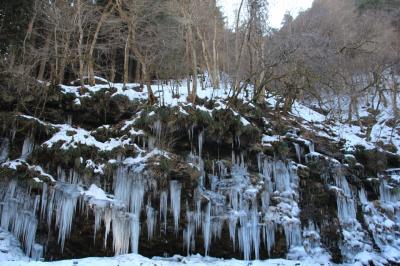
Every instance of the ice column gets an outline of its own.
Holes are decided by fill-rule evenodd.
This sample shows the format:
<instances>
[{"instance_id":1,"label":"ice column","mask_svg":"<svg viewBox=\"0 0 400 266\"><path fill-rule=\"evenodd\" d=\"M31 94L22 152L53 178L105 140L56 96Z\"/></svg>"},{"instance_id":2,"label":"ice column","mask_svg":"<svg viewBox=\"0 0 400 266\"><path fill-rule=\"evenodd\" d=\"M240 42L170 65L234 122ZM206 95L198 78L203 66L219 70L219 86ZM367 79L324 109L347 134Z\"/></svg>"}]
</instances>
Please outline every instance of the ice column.
<instances>
[{"instance_id":1,"label":"ice column","mask_svg":"<svg viewBox=\"0 0 400 266\"><path fill-rule=\"evenodd\" d=\"M167 226L167 220L168 202L168 195L167 191L162 191L160 197L160 221L162 221L164 227L164 231L166 234Z\"/></svg>"},{"instance_id":2,"label":"ice column","mask_svg":"<svg viewBox=\"0 0 400 266\"><path fill-rule=\"evenodd\" d=\"M179 226L180 208L181 192L181 185L178 181L174 180L170 181L170 190L171 206L174 219L174 230L177 235L179 228Z\"/></svg>"},{"instance_id":3,"label":"ice column","mask_svg":"<svg viewBox=\"0 0 400 266\"><path fill-rule=\"evenodd\" d=\"M28 156L32 153L34 144L32 136L26 136L23 143L23 146L21 154L21 159L27 159Z\"/></svg>"},{"instance_id":4,"label":"ice column","mask_svg":"<svg viewBox=\"0 0 400 266\"><path fill-rule=\"evenodd\" d=\"M56 211L56 225L59 229L59 233L58 240L61 246L61 250L63 251L66 238L68 237L71 231L72 226L72 222L74 215L78 199L80 192L77 185L71 184L59 183L55 186L56 192L55 191Z\"/></svg>"},{"instance_id":5,"label":"ice column","mask_svg":"<svg viewBox=\"0 0 400 266\"><path fill-rule=\"evenodd\" d=\"M205 212L203 214L203 222L202 229L204 245L205 255L206 257L208 254L209 248L211 240L211 202L208 202Z\"/></svg>"},{"instance_id":6,"label":"ice column","mask_svg":"<svg viewBox=\"0 0 400 266\"><path fill-rule=\"evenodd\" d=\"M7 138L3 138L0 147L0 163L2 163L6 161L8 157L9 151L9 139Z\"/></svg>"},{"instance_id":7,"label":"ice column","mask_svg":"<svg viewBox=\"0 0 400 266\"><path fill-rule=\"evenodd\" d=\"M148 204L146 207L146 218L147 226L148 240L150 240L152 239L154 235L155 221L155 213L154 208L153 208Z\"/></svg>"},{"instance_id":8,"label":"ice column","mask_svg":"<svg viewBox=\"0 0 400 266\"><path fill-rule=\"evenodd\" d=\"M301 163L301 148L299 144L297 143L293 143L295 148L296 156L299 163Z\"/></svg>"}]
</instances>

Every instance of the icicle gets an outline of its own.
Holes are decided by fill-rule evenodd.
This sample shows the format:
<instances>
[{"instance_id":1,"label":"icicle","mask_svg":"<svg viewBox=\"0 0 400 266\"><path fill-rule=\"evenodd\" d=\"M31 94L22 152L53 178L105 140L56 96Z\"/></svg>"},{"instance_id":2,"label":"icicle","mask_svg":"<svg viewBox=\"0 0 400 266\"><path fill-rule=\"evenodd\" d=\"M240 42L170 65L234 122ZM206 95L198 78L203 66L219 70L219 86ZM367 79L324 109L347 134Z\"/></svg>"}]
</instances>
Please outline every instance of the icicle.
<instances>
[{"instance_id":1,"label":"icicle","mask_svg":"<svg viewBox=\"0 0 400 266\"><path fill-rule=\"evenodd\" d=\"M195 208L196 208L194 216L195 227L197 231L201 226L202 221L201 204L201 195L200 188L196 188L194 192Z\"/></svg>"},{"instance_id":2,"label":"icicle","mask_svg":"<svg viewBox=\"0 0 400 266\"><path fill-rule=\"evenodd\" d=\"M72 125L72 116L73 115L69 114L67 116L67 123L68 125Z\"/></svg>"},{"instance_id":3,"label":"icicle","mask_svg":"<svg viewBox=\"0 0 400 266\"><path fill-rule=\"evenodd\" d=\"M128 176L128 172L126 168L122 166L118 166L118 167L114 173L113 179L114 181L113 186L115 197L115 198L128 205L129 205L132 183L132 178Z\"/></svg>"},{"instance_id":4,"label":"icicle","mask_svg":"<svg viewBox=\"0 0 400 266\"><path fill-rule=\"evenodd\" d=\"M131 236L132 231L133 231L131 227L131 219L123 212L117 211L113 216L112 223L113 241L113 245L115 253L115 255L119 255L128 253L129 251L129 243Z\"/></svg>"},{"instance_id":5,"label":"icicle","mask_svg":"<svg viewBox=\"0 0 400 266\"><path fill-rule=\"evenodd\" d=\"M80 192L78 189L77 185L71 184L65 184L59 183L55 186L56 192L55 196L56 204L56 225L59 229L59 233L58 240L61 246L61 251L63 251L66 238L68 237L71 231L72 226L72 222L77 204L78 198L80 196Z\"/></svg>"},{"instance_id":6,"label":"icicle","mask_svg":"<svg viewBox=\"0 0 400 266\"><path fill-rule=\"evenodd\" d=\"M35 243L32 248L31 255L32 260L36 261L40 261L42 259L43 255L43 246L39 244Z\"/></svg>"},{"instance_id":7,"label":"icicle","mask_svg":"<svg viewBox=\"0 0 400 266\"><path fill-rule=\"evenodd\" d=\"M14 236L22 242L27 256L31 255L32 248L35 241L37 226L36 212L40 201L40 196L38 195L33 199L30 195L25 192L18 189L16 180L11 180L9 183L4 195L3 202L0 203L0 217L1 227L13 233Z\"/></svg>"},{"instance_id":8,"label":"icicle","mask_svg":"<svg viewBox=\"0 0 400 266\"><path fill-rule=\"evenodd\" d=\"M203 223L202 227L203 231L203 240L204 244L205 256L208 256L208 253L211 240L211 202L208 202L206 209L203 215L204 219L203 218Z\"/></svg>"},{"instance_id":9,"label":"icicle","mask_svg":"<svg viewBox=\"0 0 400 266\"><path fill-rule=\"evenodd\" d=\"M7 138L3 138L0 147L0 163L7 161L9 153L9 139Z\"/></svg>"},{"instance_id":10,"label":"icicle","mask_svg":"<svg viewBox=\"0 0 400 266\"><path fill-rule=\"evenodd\" d=\"M94 229L94 236L93 234L94 242L96 238L96 234L101 225L101 222L104 215L104 207L100 206L94 206L94 214L95 218Z\"/></svg>"},{"instance_id":11,"label":"icicle","mask_svg":"<svg viewBox=\"0 0 400 266\"><path fill-rule=\"evenodd\" d=\"M131 245L132 253L138 254L138 250L140 231L140 224L139 217L135 215L134 214L131 218Z\"/></svg>"},{"instance_id":12,"label":"icicle","mask_svg":"<svg viewBox=\"0 0 400 266\"><path fill-rule=\"evenodd\" d=\"M337 202L338 216L339 220L343 223L349 222L355 219L356 217L356 213L354 200L350 198L344 196L338 193L337 198Z\"/></svg>"},{"instance_id":13,"label":"icicle","mask_svg":"<svg viewBox=\"0 0 400 266\"><path fill-rule=\"evenodd\" d=\"M261 152L257 154L257 164L259 173L262 173L262 170L264 162L262 159L263 159L263 152L262 154Z\"/></svg>"},{"instance_id":14,"label":"icicle","mask_svg":"<svg viewBox=\"0 0 400 266\"><path fill-rule=\"evenodd\" d=\"M106 208L104 212L104 218L103 216L105 227L104 244L105 249L107 245L107 240L110 230L113 213L111 208Z\"/></svg>"},{"instance_id":15,"label":"icicle","mask_svg":"<svg viewBox=\"0 0 400 266\"><path fill-rule=\"evenodd\" d=\"M147 146L150 151L154 149L155 148L156 138L155 138L152 136L148 136L148 142Z\"/></svg>"},{"instance_id":16,"label":"icicle","mask_svg":"<svg viewBox=\"0 0 400 266\"><path fill-rule=\"evenodd\" d=\"M17 185L17 181L13 179L14 180L11 180L9 184L7 193L9 193L9 198L14 198L14 196L16 189Z\"/></svg>"},{"instance_id":17,"label":"icicle","mask_svg":"<svg viewBox=\"0 0 400 266\"><path fill-rule=\"evenodd\" d=\"M299 163L301 163L301 148L299 144L297 143L293 143L295 148L296 156Z\"/></svg>"},{"instance_id":18,"label":"icicle","mask_svg":"<svg viewBox=\"0 0 400 266\"><path fill-rule=\"evenodd\" d=\"M257 261L259 258L260 241L259 222L259 218L257 210L257 209L256 205L253 210L252 208L251 215L251 224L250 222L251 227L250 228L251 232L252 244L254 252L255 258Z\"/></svg>"},{"instance_id":19,"label":"icicle","mask_svg":"<svg viewBox=\"0 0 400 266\"><path fill-rule=\"evenodd\" d=\"M241 252L242 250L244 260L250 260L251 249L252 247L251 234L251 230L250 228L251 226L248 221L247 215L245 216L240 217L240 225L241 225L238 231L239 244L239 248Z\"/></svg>"},{"instance_id":20,"label":"icicle","mask_svg":"<svg viewBox=\"0 0 400 266\"><path fill-rule=\"evenodd\" d=\"M271 254L272 247L275 245L275 239L276 225L274 221L269 219L268 215L266 215L264 219L265 224L264 231L264 241L269 257Z\"/></svg>"},{"instance_id":21,"label":"icicle","mask_svg":"<svg viewBox=\"0 0 400 266\"><path fill-rule=\"evenodd\" d=\"M146 207L146 218L147 226L148 240L150 240L153 238L155 225L155 213L154 208L153 208L148 204Z\"/></svg>"},{"instance_id":22,"label":"icicle","mask_svg":"<svg viewBox=\"0 0 400 266\"><path fill-rule=\"evenodd\" d=\"M144 193L144 186L142 182L135 182L132 186L132 191L129 193L131 194L130 201L130 206L131 212L137 216L138 217L140 217L140 214L143 201Z\"/></svg>"},{"instance_id":23,"label":"icicle","mask_svg":"<svg viewBox=\"0 0 400 266\"><path fill-rule=\"evenodd\" d=\"M268 210L270 201L270 196L269 192L265 191L264 190L261 194L262 209L265 214Z\"/></svg>"},{"instance_id":24,"label":"icicle","mask_svg":"<svg viewBox=\"0 0 400 266\"><path fill-rule=\"evenodd\" d=\"M379 188L380 196L380 200L383 202L397 203L400 199L400 193L395 190L393 186L388 185L386 180L382 179L381 180Z\"/></svg>"},{"instance_id":25,"label":"icicle","mask_svg":"<svg viewBox=\"0 0 400 266\"><path fill-rule=\"evenodd\" d=\"M369 203L367 198L366 193L364 189L365 188L361 188L359 192L359 196L360 202L364 205Z\"/></svg>"},{"instance_id":26,"label":"icicle","mask_svg":"<svg viewBox=\"0 0 400 266\"><path fill-rule=\"evenodd\" d=\"M49 231L51 227L51 225L53 214L53 208L55 192L55 189L50 189L49 199L47 205L47 224Z\"/></svg>"},{"instance_id":27,"label":"icicle","mask_svg":"<svg viewBox=\"0 0 400 266\"><path fill-rule=\"evenodd\" d=\"M34 145L34 141L32 136L26 136L24 140L21 155L21 159L26 160L28 156L32 153Z\"/></svg>"},{"instance_id":28,"label":"icicle","mask_svg":"<svg viewBox=\"0 0 400 266\"><path fill-rule=\"evenodd\" d=\"M291 177L287 166L281 161L278 161L274 163L273 171L275 180L276 191L277 190L283 192L289 190L290 190L290 179Z\"/></svg>"},{"instance_id":29,"label":"icicle","mask_svg":"<svg viewBox=\"0 0 400 266\"><path fill-rule=\"evenodd\" d=\"M223 224L223 220L219 217L214 217L216 218L212 219L211 231L211 235L213 239L221 239Z\"/></svg>"},{"instance_id":30,"label":"icicle","mask_svg":"<svg viewBox=\"0 0 400 266\"><path fill-rule=\"evenodd\" d=\"M160 221L162 221L164 227L164 231L166 234L167 230L167 220L168 202L168 195L167 191L162 191L160 197Z\"/></svg>"},{"instance_id":31,"label":"icicle","mask_svg":"<svg viewBox=\"0 0 400 266\"><path fill-rule=\"evenodd\" d=\"M48 195L48 187L47 183L43 183L42 188L41 204L40 219L45 219L47 203Z\"/></svg>"},{"instance_id":32,"label":"icicle","mask_svg":"<svg viewBox=\"0 0 400 266\"><path fill-rule=\"evenodd\" d=\"M194 217L194 213L190 211L189 210L187 205L186 218L186 227L183 232L183 237L184 243L186 246L187 255L190 255L190 251L194 249L195 247L195 232Z\"/></svg>"},{"instance_id":33,"label":"icicle","mask_svg":"<svg viewBox=\"0 0 400 266\"><path fill-rule=\"evenodd\" d=\"M353 221L356 217L355 203L353 198L352 197L352 192L348 183L344 175L335 175L335 180L336 186L340 188L341 189L343 193L338 193L336 198L337 202L338 216L339 220L343 223L345 223Z\"/></svg>"},{"instance_id":34,"label":"icicle","mask_svg":"<svg viewBox=\"0 0 400 266\"><path fill-rule=\"evenodd\" d=\"M238 217L234 214L230 214L229 219L229 230L230 238L233 244L233 249L236 250L236 229Z\"/></svg>"},{"instance_id":35,"label":"icicle","mask_svg":"<svg viewBox=\"0 0 400 266\"><path fill-rule=\"evenodd\" d=\"M315 152L315 148L314 143L313 141L308 141L307 145L308 143L309 153L314 153Z\"/></svg>"},{"instance_id":36,"label":"icicle","mask_svg":"<svg viewBox=\"0 0 400 266\"><path fill-rule=\"evenodd\" d=\"M218 183L219 179L218 176L213 175L209 175L209 178L211 186L211 191L216 191L216 190Z\"/></svg>"},{"instance_id":37,"label":"icicle","mask_svg":"<svg viewBox=\"0 0 400 266\"><path fill-rule=\"evenodd\" d=\"M176 234L178 233L179 225L180 209L181 189L181 185L178 181L174 180L173 180L171 181L170 182L170 192L171 206L173 214L174 220L174 230Z\"/></svg>"},{"instance_id":38,"label":"icicle","mask_svg":"<svg viewBox=\"0 0 400 266\"><path fill-rule=\"evenodd\" d=\"M296 220L292 219L294 220L289 220L284 222L283 225L285 234L286 242L287 247L289 248L302 245L301 244L301 236L300 221Z\"/></svg>"},{"instance_id":39,"label":"icicle","mask_svg":"<svg viewBox=\"0 0 400 266\"><path fill-rule=\"evenodd\" d=\"M159 120L157 120L153 123L152 130L153 133L157 139L158 143L162 142L161 141L162 131L162 124L161 120L157 119Z\"/></svg>"},{"instance_id":40,"label":"icicle","mask_svg":"<svg viewBox=\"0 0 400 266\"><path fill-rule=\"evenodd\" d=\"M203 139L203 133L204 135L203 131L199 133L198 138L198 146L199 156L201 159L202 155Z\"/></svg>"},{"instance_id":41,"label":"icicle","mask_svg":"<svg viewBox=\"0 0 400 266\"><path fill-rule=\"evenodd\" d=\"M230 198L230 204L233 210L238 211L239 209L239 191L236 189L231 189L230 191L230 195L229 200Z\"/></svg>"}]
</instances>

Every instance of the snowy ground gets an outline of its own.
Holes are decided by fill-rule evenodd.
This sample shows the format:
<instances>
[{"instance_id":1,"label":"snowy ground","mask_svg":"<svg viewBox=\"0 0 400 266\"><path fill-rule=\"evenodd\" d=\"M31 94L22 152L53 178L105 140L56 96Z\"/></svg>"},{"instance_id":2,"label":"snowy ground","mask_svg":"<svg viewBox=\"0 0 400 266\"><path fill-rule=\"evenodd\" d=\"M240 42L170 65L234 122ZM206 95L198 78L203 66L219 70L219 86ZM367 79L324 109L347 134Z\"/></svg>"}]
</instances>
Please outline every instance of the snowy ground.
<instances>
[{"instance_id":1,"label":"snowy ground","mask_svg":"<svg viewBox=\"0 0 400 266\"><path fill-rule=\"evenodd\" d=\"M8 266L76 266L74 265L81 266L168 266L183 265L206 266L252 266L319 266L322 264L315 263L292 261L281 259L274 259L263 261L254 261L226 260L218 259L207 257L198 256L183 257L177 256L170 258L157 258L149 259L139 255L131 254L110 258L89 258L77 260L69 260L53 262L29 262L13 261L1 262L0 260L1 265Z\"/></svg>"},{"instance_id":2,"label":"snowy ground","mask_svg":"<svg viewBox=\"0 0 400 266\"><path fill-rule=\"evenodd\" d=\"M256 266L260 265L267 266L305 266L322 265L318 263L293 261L281 259L274 259L263 261L255 261L227 260L219 259L208 257L203 257L199 255L194 255L189 257L175 256L171 258L162 258L156 257L151 259L135 254L130 254L121 256L105 258L90 258L58 261L52 262L48 262L30 261L30 259L24 255L18 240L9 233L0 228L0 266L76 266L74 265L82 266L165 266L184 265L207 266L211 265L216 266Z\"/></svg>"}]
</instances>

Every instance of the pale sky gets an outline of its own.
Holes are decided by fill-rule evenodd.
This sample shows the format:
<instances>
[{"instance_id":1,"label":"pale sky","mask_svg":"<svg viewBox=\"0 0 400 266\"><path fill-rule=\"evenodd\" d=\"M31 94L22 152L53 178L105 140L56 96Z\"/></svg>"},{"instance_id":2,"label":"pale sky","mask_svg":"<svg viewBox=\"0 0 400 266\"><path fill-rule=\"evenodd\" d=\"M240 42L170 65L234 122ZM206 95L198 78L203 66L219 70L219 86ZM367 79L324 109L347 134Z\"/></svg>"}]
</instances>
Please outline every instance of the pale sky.
<instances>
[{"instance_id":1,"label":"pale sky","mask_svg":"<svg viewBox=\"0 0 400 266\"><path fill-rule=\"evenodd\" d=\"M268 0L269 6L269 22L271 27L276 28L280 28L283 17L286 12L289 11L293 17L296 17L299 12L307 9L311 7L313 0ZM237 10L239 6L240 0L217 0L222 7L223 12L228 19L228 22L231 27L234 24L235 16L235 10Z\"/></svg>"}]
</instances>

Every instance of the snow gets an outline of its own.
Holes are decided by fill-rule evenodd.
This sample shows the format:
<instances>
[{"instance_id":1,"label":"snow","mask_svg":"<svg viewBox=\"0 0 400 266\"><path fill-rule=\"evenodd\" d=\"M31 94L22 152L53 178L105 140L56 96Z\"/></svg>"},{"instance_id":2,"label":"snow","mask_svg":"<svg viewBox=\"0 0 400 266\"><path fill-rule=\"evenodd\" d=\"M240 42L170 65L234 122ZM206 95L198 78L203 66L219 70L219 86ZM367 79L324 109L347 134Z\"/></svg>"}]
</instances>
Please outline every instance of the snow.
<instances>
[{"instance_id":1,"label":"snow","mask_svg":"<svg viewBox=\"0 0 400 266\"><path fill-rule=\"evenodd\" d=\"M327 118L323 115L301 104L297 101L293 104L292 109L292 113L293 115L301 118L308 122L324 122L326 119Z\"/></svg>"},{"instance_id":2,"label":"snow","mask_svg":"<svg viewBox=\"0 0 400 266\"><path fill-rule=\"evenodd\" d=\"M13 261L13 260L17 261L21 264L30 259L23 252L19 242L12 234L0 227L0 264L3 265L7 265Z\"/></svg>"},{"instance_id":3,"label":"snow","mask_svg":"<svg viewBox=\"0 0 400 266\"><path fill-rule=\"evenodd\" d=\"M93 146L101 151L110 151L118 147L127 145L131 144L131 139L116 139L112 138L106 142L102 142L98 141L92 136L90 132L85 130L81 128L74 128L66 124L60 125L55 125L59 130L53 137L42 144L48 148L52 148L56 143L64 143L61 145L61 149L67 150L70 148L76 148L80 145Z\"/></svg>"},{"instance_id":4,"label":"snow","mask_svg":"<svg viewBox=\"0 0 400 266\"><path fill-rule=\"evenodd\" d=\"M86 192L85 190L82 194L92 199L100 200L104 200L109 201L110 199L102 189L98 187L94 184L92 184Z\"/></svg>"},{"instance_id":5,"label":"snow","mask_svg":"<svg viewBox=\"0 0 400 266\"><path fill-rule=\"evenodd\" d=\"M205 266L249 266L249 261L234 260L236 259L226 260L207 257L203 257L199 255L195 255L186 257L179 256L177 255L171 258L162 258L156 257L151 259L135 254L130 254L128 255L124 255L111 258L90 258L80 259L49 262L34 262L12 261L8 261L6 265L9 266L69 266L73 265L84 266L94 266L92 265L101 266L175 266L182 265ZM322 265L318 263L294 261L282 259L270 259L272 260L260 261L252 261L251 266L278 266L276 265L285 266L318 266Z\"/></svg>"},{"instance_id":6,"label":"snow","mask_svg":"<svg viewBox=\"0 0 400 266\"><path fill-rule=\"evenodd\" d=\"M15 159L17 160L8 161L2 164L1 163L1 167L9 168L15 170L17 170L19 166L24 166L28 168L28 170L38 172L40 177L41 176L48 178L51 182L55 182L55 180L52 175L49 174L45 172L44 171L41 166L35 165L31 165L24 160L20 159ZM35 176L34 181L41 183L39 182L43 182L40 178L36 177Z\"/></svg>"},{"instance_id":7,"label":"snow","mask_svg":"<svg viewBox=\"0 0 400 266\"><path fill-rule=\"evenodd\" d=\"M282 136L276 135L271 136L269 135L263 135L262 140L261 140L263 145L267 145L272 142L279 142L281 137Z\"/></svg>"}]
</instances>

